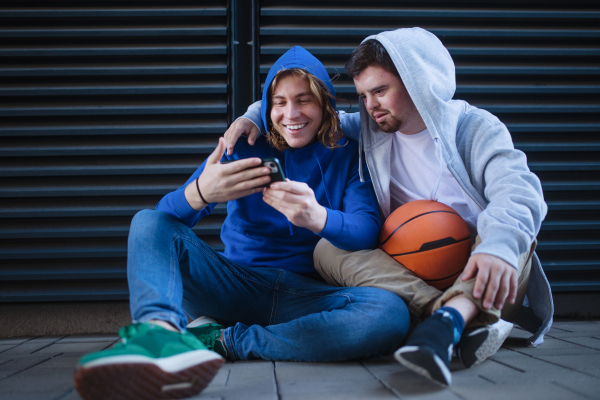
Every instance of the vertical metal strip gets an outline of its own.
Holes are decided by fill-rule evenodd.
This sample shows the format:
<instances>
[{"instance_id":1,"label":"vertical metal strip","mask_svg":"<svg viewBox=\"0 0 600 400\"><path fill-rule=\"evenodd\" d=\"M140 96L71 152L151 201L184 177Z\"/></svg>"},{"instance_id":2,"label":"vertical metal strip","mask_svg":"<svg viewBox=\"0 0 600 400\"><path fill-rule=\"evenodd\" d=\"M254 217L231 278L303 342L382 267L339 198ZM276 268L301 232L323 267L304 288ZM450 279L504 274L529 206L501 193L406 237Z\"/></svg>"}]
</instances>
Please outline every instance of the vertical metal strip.
<instances>
[{"instance_id":1,"label":"vertical metal strip","mask_svg":"<svg viewBox=\"0 0 600 400\"><path fill-rule=\"evenodd\" d=\"M253 67L248 68L252 65L252 23L253 13L252 11L253 3L246 0L231 0L230 39L231 59L230 57L231 88L231 109L232 113L230 122L244 113L249 105L252 101L253 91Z\"/></svg>"},{"instance_id":2,"label":"vertical metal strip","mask_svg":"<svg viewBox=\"0 0 600 400\"><path fill-rule=\"evenodd\" d=\"M252 100L256 101L260 100L262 95L261 91L260 76L260 0L252 0L252 73L253 79L252 96Z\"/></svg>"}]
</instances>

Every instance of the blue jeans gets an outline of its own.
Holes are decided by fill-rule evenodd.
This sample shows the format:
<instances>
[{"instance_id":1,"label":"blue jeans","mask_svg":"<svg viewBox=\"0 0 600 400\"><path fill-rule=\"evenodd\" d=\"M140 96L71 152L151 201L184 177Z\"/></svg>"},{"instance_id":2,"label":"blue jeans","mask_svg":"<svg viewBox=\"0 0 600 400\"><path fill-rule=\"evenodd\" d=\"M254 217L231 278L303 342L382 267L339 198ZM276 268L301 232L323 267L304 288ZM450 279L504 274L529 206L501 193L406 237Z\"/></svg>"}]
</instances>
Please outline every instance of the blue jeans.
<instances>
[{"instance_id":1,"label":"blue jeans","mask_svg":"<svg viewBox=\"0 0 600 400\"><path fill-rule=\"evenodd\" d=\"M404 302L396 295L382 289L367 287L337 288L282 269L241 266L224 257L198 238L191 230L177 219L163 212L144 210L134 216L130 231L128 245L128 276L132 317L134 321L143 322L153 319L168 321L184 331L188 320L186 314L193 318L203 315L210 316L229 328L224 331L226 345L232 359L248 360L253 359L308 361L333 361L364 358L388 354L398 348L405 338L409 325L409 314Z\"/></svg>"}]
</instances>

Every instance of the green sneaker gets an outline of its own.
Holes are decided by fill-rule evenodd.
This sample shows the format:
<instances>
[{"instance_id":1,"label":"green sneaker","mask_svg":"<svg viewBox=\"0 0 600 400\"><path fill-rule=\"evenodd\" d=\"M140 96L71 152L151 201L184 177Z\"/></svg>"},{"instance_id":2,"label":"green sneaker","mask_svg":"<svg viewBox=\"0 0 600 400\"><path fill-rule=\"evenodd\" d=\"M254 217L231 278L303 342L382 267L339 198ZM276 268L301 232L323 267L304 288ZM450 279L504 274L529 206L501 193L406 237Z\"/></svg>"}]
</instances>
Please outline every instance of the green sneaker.
<instances>
[{"instance_id":1,"label":"green sneaker","mask_svg":"<svg viewBox=\"0 0 600 400\"><path fill-rule=\"evenodd\" d=\"M112 348L89 354L81 358L74 379L74 386L84 400L110 399L115 400L138 399L175 399L193 396L201 392L212 380L224 362L223 358L214 352L209 350L197 339L189 333L173 332L153 324L146 323L129 325L120 330L121 341Z\"/></svg>"},{"instance_id":2,"label":"green sneaker","mask_svg":"<svg viewBox=\"0 0 600 400\"><path fill-rule=\"evenodd\" d=\"M214 351L226 359L228 359L228 352L223 342L219 339L224 328L223 326L219 324L212 318L203 316L191 322L186 328L188 332L192 334L210 350Z\"/></svg>"}]
</instances>

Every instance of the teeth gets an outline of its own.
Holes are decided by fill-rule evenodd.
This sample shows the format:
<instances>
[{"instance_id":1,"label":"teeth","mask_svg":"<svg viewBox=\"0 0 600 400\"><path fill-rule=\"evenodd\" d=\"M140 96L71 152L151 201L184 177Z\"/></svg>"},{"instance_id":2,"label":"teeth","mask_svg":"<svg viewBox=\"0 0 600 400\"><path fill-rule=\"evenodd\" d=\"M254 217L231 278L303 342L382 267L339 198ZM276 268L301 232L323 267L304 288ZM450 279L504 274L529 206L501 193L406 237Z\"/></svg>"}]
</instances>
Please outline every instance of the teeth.
<instances>
[{"instance_id":1,"label":"teeth","mask_svg":"<svg viewBox=\"0 0 600 400\"><path fill-rule=\"evenodd\" d=\"M305 124L295 125L289 125L285 126L289 129L294 130L300 129L308 124L306 124L305 122Z\"/></svg>"}]
</instances>

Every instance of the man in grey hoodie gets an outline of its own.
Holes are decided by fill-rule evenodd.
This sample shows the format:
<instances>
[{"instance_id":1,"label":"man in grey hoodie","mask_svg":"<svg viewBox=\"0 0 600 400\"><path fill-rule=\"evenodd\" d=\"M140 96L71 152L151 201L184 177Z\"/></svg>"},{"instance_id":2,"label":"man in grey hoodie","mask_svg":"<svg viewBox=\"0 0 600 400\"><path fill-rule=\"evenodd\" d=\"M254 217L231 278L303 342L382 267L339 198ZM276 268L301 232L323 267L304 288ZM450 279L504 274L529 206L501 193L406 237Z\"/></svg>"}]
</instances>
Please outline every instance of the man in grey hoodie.
<instances>
[{"instance_id":1,"label":"man in grey hoodie","mask_svg":"<svg viewBox=\"0 0 600 400\"><path fill-rule=\"evenodd\" d=\"M513 321L534 334L528 341L533 345L541 343L552 322L553 307L550 288L534 250L541 223L547 211L539 179L528 169L525 155L514 148L509 131L496 117L461 100L452 100L455 90L454 64L448 52L436 36L419 27L386 32L367 38L355 51L346 65L346 71L354 80L360 99L360 113L350 114L339 112L344 134L359 141L360 153L365 155L382 216L386 218L400 205L418 199L436 200L451 206L465 219L475 239L471 256L462 274L451 287L442 292L425 283L381 250L345 252L322 240L315 250L315 267L328 283L343 286L374 286L392 291L405 300L415 321L423 320L395 355L397 360L414 371L443 384L451 383L449 364L454 346L466 367L474 366L496 353L513 325L502 320ZM249 142L259 133L248 119L259 125L260 116L256 103L225 135L231 147L242 132L250 133Z\"/></svg>"}]
</instances>

